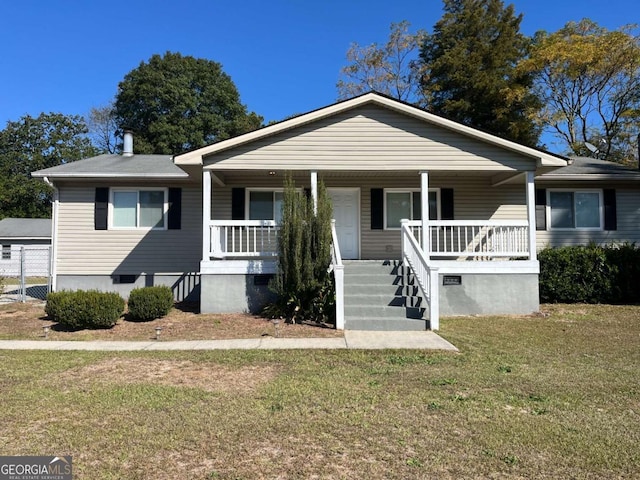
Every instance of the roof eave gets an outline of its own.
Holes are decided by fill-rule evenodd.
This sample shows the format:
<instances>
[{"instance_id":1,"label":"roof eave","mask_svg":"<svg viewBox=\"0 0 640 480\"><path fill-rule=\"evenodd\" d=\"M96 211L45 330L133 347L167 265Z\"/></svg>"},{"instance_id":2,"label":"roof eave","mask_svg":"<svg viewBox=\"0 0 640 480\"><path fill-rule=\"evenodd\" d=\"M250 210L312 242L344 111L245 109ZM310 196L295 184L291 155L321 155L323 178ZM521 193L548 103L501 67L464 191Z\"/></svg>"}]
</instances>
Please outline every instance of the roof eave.
<instances>
[{"instance_id":1,"label":"roof eave","mask_svg":"<svg viewBox=\"0 0 640 480\"><path fill-rule=\"evenodd\" d=\"M552 173L550 174L544 174L536 177L536 180L545 181L588 181L617 180L630 181L628 180L640 181L640 174L563 174Z\"/></svg>"},{"instance_id":2,"label":"roof eave","mask_svg":"<svg viewBox=\"0 0 640 480\"><path fill-rule=\"evenodd\" d=\"M59 179L102 179L107 178L130 179L146 179L181 180L189 178L189 176L186 172L182 174L156 174L152 173L144 174L129 174L107 173L78 173L56 174L37 172L32 172L32 177L40 178Z\"/></svg>"}]
</instances>

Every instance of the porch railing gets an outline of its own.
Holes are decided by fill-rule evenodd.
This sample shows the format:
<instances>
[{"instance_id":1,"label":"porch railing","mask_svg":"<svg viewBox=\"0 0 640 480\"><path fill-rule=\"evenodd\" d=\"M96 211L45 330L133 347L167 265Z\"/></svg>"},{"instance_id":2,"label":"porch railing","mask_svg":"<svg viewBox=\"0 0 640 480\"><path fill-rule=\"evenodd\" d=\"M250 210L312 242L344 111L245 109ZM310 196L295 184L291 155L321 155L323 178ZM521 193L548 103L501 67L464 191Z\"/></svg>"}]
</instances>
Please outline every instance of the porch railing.
<instances>
[{"instance_id":1,"label":"porch railing","mask_svg":"<svg viewBox=\"0 0 640 480\"><path fill-rule=\"evenodd\" d=\"M236 257L270 257L277 256L277 242L279 227L273 220L213 220L209 223L211 243L210 247L211 257L215 258Z\"/></svg>"},{"instance_id":2,"label":"porch railing","mask_svg":"<svg viewBox=\"0 0 640 480\"><path fill-rule=\"evenodd\" d=\"M524 257L529 258L529 223L525 220L481 221L464 220L456 221L429 220L429 257L481 257L485 258L502 257ZM422 245L422 225L420 221L409 221L408 226L420 245Z\"/></svg>"},{"instance_id":3,"label":"porch railing","mask_svg":"<svg viewBox=\"0 0 640 480\"><path fill-rule=\"evenodd\" d=\"M331 227L332 239L331 250L332 258L330 268L334 275L335 283L335 289L336 329L343 330L344 328L344 267L341 256L335 224L335 220L331 220Z\"/></svg>"},{"instance_id":4,"label":"porch railing","mask_svg":"<svg viewBox=\"0 0 640 480\"><path fill-rule=\"evenodd\" d=\"M408 221L403 221L401 228L401 240L403 261L405 261L411 269L416 279L428 306L429 314L430 327L433 331L439 329L439 292L438 269L430 264L415 236Z\"/></svg>"}]
</instances>

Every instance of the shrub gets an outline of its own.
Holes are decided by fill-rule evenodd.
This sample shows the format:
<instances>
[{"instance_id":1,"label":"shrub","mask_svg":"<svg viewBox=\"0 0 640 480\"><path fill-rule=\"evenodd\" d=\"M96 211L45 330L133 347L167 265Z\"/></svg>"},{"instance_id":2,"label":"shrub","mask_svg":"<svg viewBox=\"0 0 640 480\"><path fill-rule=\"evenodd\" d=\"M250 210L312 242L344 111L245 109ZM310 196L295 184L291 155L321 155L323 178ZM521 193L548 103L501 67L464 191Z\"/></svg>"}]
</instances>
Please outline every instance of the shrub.
<instances>
[{"instance_id":1,"label":"shrub","mask_svg":"<svg viewBox=\"0 0 640 480\"><path fill-rule=\"evenodd\" d=\"M333 279L328 270L331 260L331 228L332 206L323 182L318 182L318 195L317 212L314 212L313 200L296 189L291 176L287 174L283 196L282 219L278 236L278 272L270 286L271 290L278 295L277 301L264 307L263 314L271 319L281 317L294 323L304 320L311 320L319 322L334 322L335 306L335 290Z\"/></svg>"},{"instance_id":2,"label":"shrub","mask_svg":"<svg viewBox=\"0 0 640 480\"><path fill-rule=\"evenodd\" d=\"M638 303L640 299L636 286L640 277L640 249L630 244L599 246L592 244L587 246L552 248L546 248L539 253L540 269L540 298L541 302L582 303Z\"/></svg>"},{"instance_id":3,"label":"shrub","mask_svg":"<svg viewBox=\"0 0 640 480\"><path fill-rule=\"evenodd\" d=\"M131 291L128 302L129 312L133 320L139 320L144 321L162 317L168 314L174 304L173 293L170 287L166 286L155 286L151 287L137 288Z\"/></svg>"},{"instance_id":4,"label":"shrub","mask_svg":"<svg viewBox=\"0 0 640 480\"><path fill-rule=\"evenodd\" d=\"M68 291L52 292L47 295L46 313L62 325L71 329L83 329L112 328L124 311L124 301L121 296L113 292L101 292L93 290L89 291L77 290L79 291Z\"/></svg>"}]
</instances>

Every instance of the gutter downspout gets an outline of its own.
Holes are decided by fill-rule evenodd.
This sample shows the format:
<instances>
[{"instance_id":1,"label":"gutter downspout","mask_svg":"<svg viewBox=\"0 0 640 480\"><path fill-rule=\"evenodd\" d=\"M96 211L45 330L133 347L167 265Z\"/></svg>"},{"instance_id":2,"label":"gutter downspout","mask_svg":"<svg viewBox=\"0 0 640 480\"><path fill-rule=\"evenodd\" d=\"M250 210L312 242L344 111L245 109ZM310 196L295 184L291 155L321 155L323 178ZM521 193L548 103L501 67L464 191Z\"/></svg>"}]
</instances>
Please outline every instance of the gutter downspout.
<instances>
[{"instance_id":1,"label":"gutter downspout","mask_svg":"<svg viewBox=\"0 0 640 480\"><path fill-rule=\"evenodd\" d=\"M54 192L52 204L52 216L51 257L50 259L51 291L56 291L57 281L57 243L58 221L59 199L59 191L55 185L45 176L43 179L46 184L53 188Z\"/></svg>"}]
</instances>

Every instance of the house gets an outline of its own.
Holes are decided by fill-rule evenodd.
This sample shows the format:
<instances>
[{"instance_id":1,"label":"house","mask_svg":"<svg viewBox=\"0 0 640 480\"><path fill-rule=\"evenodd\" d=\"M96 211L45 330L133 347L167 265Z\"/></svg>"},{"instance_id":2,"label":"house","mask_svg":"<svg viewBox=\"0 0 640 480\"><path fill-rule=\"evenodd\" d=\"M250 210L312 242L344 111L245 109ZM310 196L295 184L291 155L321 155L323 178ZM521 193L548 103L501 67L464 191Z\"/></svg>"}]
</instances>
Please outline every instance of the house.
<instances>
[{"instance_id":1,"label":"house","mask_svg":"<svg viewBox=\"0 0 640 480\"><path fill-rule=\"evenodd\" d=\"M2 251L0 259L0 276L19 276L21 271L20 253L25 250L25 267L31 276L47 276L50 268L49 255L49 250L51 243L52 228L51 219L17 218L5 218L0 221L0 244Z\"/></svg>"},{"instance_id":2,"label":"house","mask_svg":"<svg viewBox=\"0 0 640 480\"><path fill-rule=\"evenodd\" d=\"M636 179L625 177L613 194L609 176L590 183L593 173L583 169L564 179L557 172L579 167L579 162L569 166L566 158L511 142L433 115L415 107L375 93L369 93L174 157L158 155L134 155L131 134L126 134L124 155L104 155L35 172L56 188L54 204L54 272L56 289L97 288L125 293L135 286L171 284L178 299L199 299L202 312L254 311L269 298L268 280L276 271L276 244L284 175L290 171L298 187L308 189L315 200L320 178L326 186L334 207L332 270L336 280L337 328L362 329L437 329L440 315L507 313L529 313L539 308L537 249L544 245L571 243L572 239L635 240L638 215ZM590 221L584 209L597 209L599 222ZM617 202L617 225L611 224L611 216ZM571 225L565 217L573 215L578 219Z\"/></svg>"}]
</instances>

